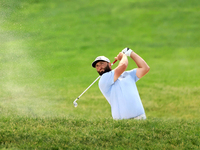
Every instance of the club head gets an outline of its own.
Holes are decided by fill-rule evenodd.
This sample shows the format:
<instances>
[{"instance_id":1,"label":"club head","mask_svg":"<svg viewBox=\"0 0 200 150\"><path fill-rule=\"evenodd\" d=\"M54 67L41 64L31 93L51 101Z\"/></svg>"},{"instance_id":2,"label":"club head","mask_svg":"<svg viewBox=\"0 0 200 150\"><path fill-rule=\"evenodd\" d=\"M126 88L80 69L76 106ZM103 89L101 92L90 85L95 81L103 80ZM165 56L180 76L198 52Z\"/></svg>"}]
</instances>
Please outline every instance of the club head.
<instances>
[{"instance_id":1,"label":"club head","mask_svg":"<svg viewBox=\"0 0 200 150\"><path fill-rule=\"evenodd\" d=\"M75 108L76 107L78 106L77 102L74 101L73 103Z\"/></svg>"}]
</instances>

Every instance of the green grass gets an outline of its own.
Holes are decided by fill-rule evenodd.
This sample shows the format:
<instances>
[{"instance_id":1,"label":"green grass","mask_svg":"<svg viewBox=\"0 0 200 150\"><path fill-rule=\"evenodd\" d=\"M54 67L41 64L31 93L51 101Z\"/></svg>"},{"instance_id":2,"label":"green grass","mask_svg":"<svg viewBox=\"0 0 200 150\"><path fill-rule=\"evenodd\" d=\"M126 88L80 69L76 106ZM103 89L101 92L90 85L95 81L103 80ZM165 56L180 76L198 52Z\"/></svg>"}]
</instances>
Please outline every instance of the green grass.
<instances>
[{"instance_id":1,"label":"green grass","mask_svg":"<svg viewBox=\"0 0 200 150\"><path fill-rule=\"evenodd\" d=\"M199 0L188 1L182 0L175 1L171 0L160 1L156 0L93 1L85 0L68 1L60 0L1 0L0 5L0 118L0 149L88 149L133 149L199 149L200 138L199 133L200 79L199 75L200 65L200 42ZM151 68L150 72L137 83L138 87L148 120L144 121L126 120L116 121L112 119L109 105L99 90L96 82L78 101L79 107L73 108L73 102L98 76L96 70L91 67L91 62L99 55L106 55L112 62L115 56L125 47L129 47L145 59ZM130 59L128 69L137 67Z\"/></svg>"},{"instance_id":2,"label":"green grass","mask_svg":"<svg viewBox=\"0 0 200 150\"><path fill-rule=\"evenodd\" d=\"M1 136L0 134L1 142L1 147L9 148L30 149L198 149L200 140L199 139L199 121L174 120L168 120L152 119L145 121L135 121L131 120L121 121L116 121L109 119L96 119L91 120L79 119L53 118L47 118L43 119L39 118L16 117L14 118L4 118L5 123L1 127Z\"/></svg>"}]
</instances>

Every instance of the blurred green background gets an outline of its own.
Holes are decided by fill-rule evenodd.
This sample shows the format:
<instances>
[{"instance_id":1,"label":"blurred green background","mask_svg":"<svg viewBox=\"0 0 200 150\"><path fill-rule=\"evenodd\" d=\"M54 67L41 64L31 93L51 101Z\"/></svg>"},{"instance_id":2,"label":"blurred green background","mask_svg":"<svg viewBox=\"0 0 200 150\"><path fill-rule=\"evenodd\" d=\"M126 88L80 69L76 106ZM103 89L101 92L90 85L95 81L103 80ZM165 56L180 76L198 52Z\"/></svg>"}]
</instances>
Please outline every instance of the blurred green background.
<instances>
[{"instance_id":1,"label":"blurred green background","mask_svg":"<svg viewBox=\"0 0 200 150\"><path fill-rule=\"evenodd\" d=\"M174 118L199 119L200 92L200 78L199 74L200 68L200 18L200 4L199 0L192 0L188 1L184 0L122 0L96 1L84 0L56 0L0 0L0 7L0 107L1 115L9 117L10 116L58 117L91 119L96 118L112 118L109 105L101 93L98 88L98 83L96 83L82 96L78 102L79 106L74 109L73 102L98 76L97 71L90 66L92 62L98 55L105 55L113 62L115 57L124 47L129 47L142 57L148 64L151 68L150 72L137 83L138 89L148 118ZM135 63L129 59L129 63L128 70L136 67ZM113 68L117 67L116 63Z\"/></svg>"}]
</instances>

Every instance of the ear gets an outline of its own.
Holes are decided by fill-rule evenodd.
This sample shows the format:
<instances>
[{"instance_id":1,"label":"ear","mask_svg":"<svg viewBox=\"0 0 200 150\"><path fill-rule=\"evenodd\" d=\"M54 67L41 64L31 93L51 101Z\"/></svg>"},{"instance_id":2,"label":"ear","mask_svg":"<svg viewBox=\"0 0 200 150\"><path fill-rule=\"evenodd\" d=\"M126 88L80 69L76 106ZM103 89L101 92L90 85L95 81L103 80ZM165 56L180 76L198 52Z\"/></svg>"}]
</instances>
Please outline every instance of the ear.
<instances>
[{"instance_id":1,"label":"ear","mask_svg":"<svg viewBox=\"0 0 200 150\"><path fill-rule=\"evenodd\" d=\"M109 63L109 67L111 70L111 63Z\"/></svg>"}]
</instances>

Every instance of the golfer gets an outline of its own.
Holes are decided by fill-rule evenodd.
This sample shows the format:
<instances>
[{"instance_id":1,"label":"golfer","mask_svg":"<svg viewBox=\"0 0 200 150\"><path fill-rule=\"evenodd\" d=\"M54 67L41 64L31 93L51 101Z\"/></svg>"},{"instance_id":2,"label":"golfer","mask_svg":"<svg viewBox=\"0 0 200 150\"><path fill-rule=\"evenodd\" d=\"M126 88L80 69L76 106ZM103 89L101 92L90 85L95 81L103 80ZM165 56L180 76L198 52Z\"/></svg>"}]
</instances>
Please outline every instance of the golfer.
<instances>
[{"instance_id":1,"label":"golfer","mask_svg":"<svg viewBox=\"0 0 200 150\"><path fill-rule=\"evenodd\" d=\"M147 64L140 56L130 49L128 48L124 48L118 55L115 59L120 61L118 66L113 70L111 68L111 64L109 59L104 56L100 56L96 58L92 65L97 71L101 77L99 81L99 87L103 95L104 95L111 107L112 117L117 120L120 119L132 119L130 118L139 119L146 119L146 115L136 86L136 82L146 74L150 69L150 68ZM128 64L128 60L127 56L131 57L132 59L136 64L138 68L128 71L126 71Z\"/></svg>"}]
</instances>

